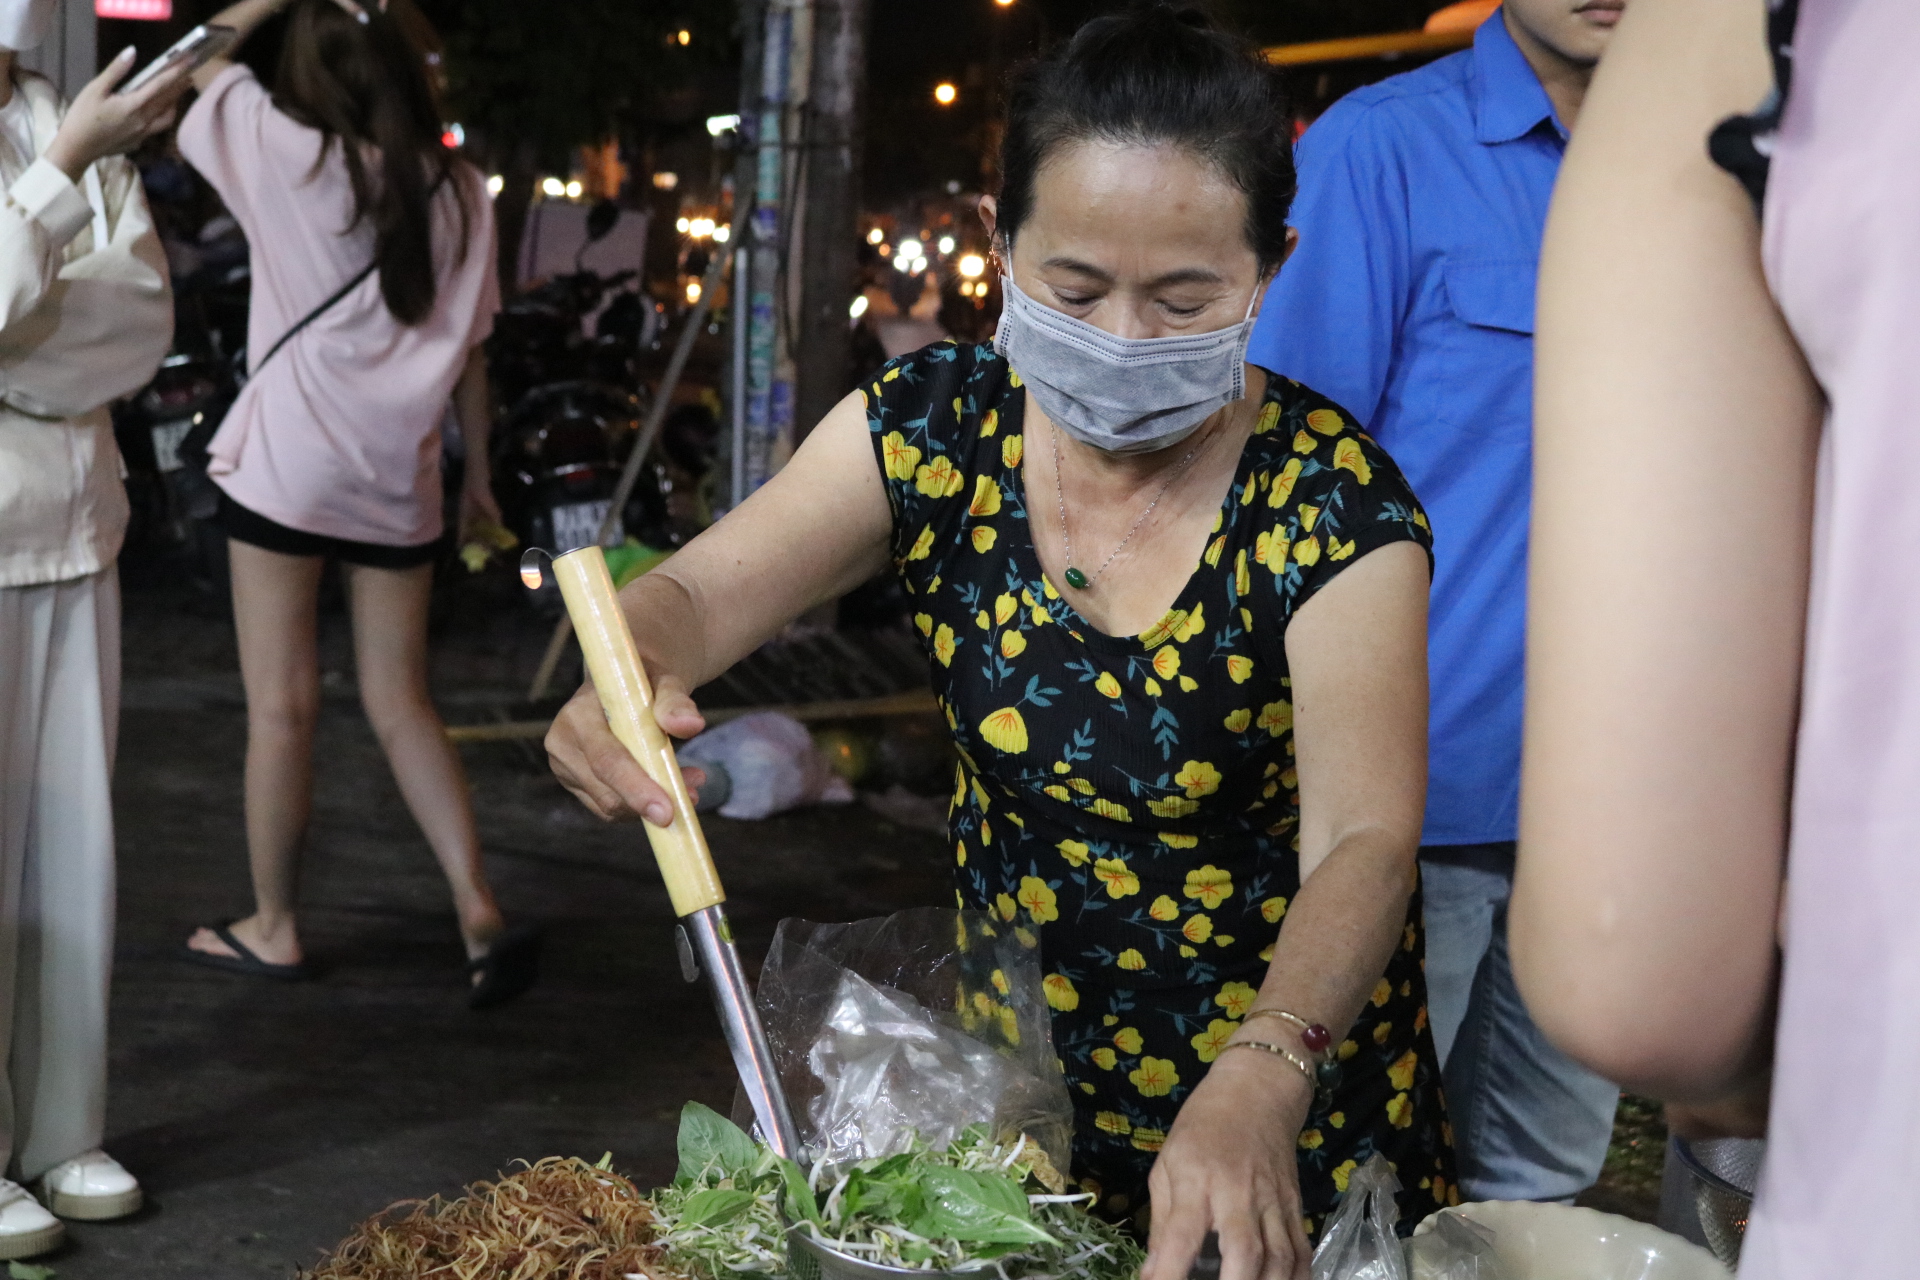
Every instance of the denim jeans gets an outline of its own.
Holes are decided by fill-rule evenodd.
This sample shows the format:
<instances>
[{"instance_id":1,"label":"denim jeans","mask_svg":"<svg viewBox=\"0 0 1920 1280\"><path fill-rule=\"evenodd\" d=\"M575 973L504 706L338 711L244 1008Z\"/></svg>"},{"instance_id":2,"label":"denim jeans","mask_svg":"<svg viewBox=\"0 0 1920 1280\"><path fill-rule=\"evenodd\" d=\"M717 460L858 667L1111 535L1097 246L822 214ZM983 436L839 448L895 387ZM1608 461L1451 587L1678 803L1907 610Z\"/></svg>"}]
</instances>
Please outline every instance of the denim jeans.
<instances>
[{"instance_id":1,"label":"denim jeans","mask_svg":"<svg viewBox=\"0 0 1920 1280\"><path fill-rule=\"evenodd\" d=\"M1470 1199L1567 1201L1596 1181L1608 1148L1618 1097L1617 1087L1574 1062L1552 1046L1534 1024L1514 984L1507 942L1507 920L1516 845L1500 844L1424 846L1420 851L1427 943L1426 974L1432 1032L1440 1057L1463 1197Z\"/></svg>"}]
</instances>

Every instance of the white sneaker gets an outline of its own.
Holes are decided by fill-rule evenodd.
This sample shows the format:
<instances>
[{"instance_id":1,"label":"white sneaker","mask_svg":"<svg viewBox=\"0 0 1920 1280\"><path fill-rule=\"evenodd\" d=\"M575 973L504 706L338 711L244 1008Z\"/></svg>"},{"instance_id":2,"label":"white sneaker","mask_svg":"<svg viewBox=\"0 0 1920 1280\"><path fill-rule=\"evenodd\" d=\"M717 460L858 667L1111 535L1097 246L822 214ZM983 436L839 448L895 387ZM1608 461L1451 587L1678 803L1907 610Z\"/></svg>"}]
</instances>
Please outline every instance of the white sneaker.
<instances>
[{"instance_id":1,"label":"white sneaker","mask_svg":"<svg viewBox=\"0 0 1920 1280\"><path fill-rule=\"evenodd\" d=\"M0 1179L0 1261L39 1256L60 1246L65 1236L65 1226L21 1186L9 1180Z\"/></svg>"},{"instance_id":2,"label":"white sneaker","mask_svg":"<svg viewBox=\"0 0 1920 1280\"><path fill-rule=\"evenodd\" d=\"M57 1217L85 1221L109 1220L132 1214L143 1205L143 1193L136 1179L105 1152L95 1149L57 1165L40 1178L39 1188L44 1205Z\"/></svg>"}]
</instances>

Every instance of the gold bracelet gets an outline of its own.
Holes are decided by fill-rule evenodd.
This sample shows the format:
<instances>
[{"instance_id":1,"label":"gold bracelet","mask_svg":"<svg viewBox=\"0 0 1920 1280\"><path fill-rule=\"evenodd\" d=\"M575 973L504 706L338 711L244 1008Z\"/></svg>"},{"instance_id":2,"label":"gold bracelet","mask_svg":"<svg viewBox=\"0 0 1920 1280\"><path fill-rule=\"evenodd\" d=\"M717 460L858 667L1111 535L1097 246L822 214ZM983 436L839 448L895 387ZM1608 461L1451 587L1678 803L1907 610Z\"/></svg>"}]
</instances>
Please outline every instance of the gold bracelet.
<instances>
[{"instance_id":1,"label":"gold bracelet","mask_svg":"<svg viewBox=\"0 0 1920 1280\"><path fill-rule=\"evenodd\" d=\"M1301 1072L1311 1087L1317 1088L1317 1082L1314 1068L1306 1061L1286 1047L1266 1041L1247 1040L1229 1042L1223 1049L1243 1048L1257 1049L1284 1059Z\"/></svg>"},{"instance_id":2,"label":"gold bracelet","mask_svg":"<svg viewBox=\"0 0 1920 1280\"><path fill-rule=\"evenodd\" d=\"M1276 1008L1261 1008L1250 1011L1242 1021L1249 1022L1258 1017L1269 1016L1285 1020L1300 1030L1303 1045L1317 1057L1323 1054L1330 1054L1332 1037L1330 1033L1324 1026L1311 1022L1292 1012Z\"/></svg>"}]
</instances>

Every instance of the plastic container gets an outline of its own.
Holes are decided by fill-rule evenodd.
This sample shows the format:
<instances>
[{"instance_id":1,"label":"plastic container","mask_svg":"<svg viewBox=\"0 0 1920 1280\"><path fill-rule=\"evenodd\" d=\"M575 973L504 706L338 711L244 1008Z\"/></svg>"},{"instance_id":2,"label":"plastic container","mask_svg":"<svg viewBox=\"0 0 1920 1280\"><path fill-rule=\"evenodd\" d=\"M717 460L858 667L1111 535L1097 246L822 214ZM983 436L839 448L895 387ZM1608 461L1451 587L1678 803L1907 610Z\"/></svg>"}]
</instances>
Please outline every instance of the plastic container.
<instances>
[{"instance_id":1,"label":"plastic container","mask_svg":"<svg viewBox=\"0 0 1920 1280\"><path fill-rule=\"evenodd\" d=\"M1507 1280L1728 1280L1730 1273L1709 1251L1651 1225L1581 1207L1518 1201L1473 1202L1430 1216L1415 1229L1415 1237L1431 1232L1440 1214L1458 1214L1494 1232L1494 1248ZM1416 1265L1412 1280L1428 1280Z\"/></svg>"}]
</instances>

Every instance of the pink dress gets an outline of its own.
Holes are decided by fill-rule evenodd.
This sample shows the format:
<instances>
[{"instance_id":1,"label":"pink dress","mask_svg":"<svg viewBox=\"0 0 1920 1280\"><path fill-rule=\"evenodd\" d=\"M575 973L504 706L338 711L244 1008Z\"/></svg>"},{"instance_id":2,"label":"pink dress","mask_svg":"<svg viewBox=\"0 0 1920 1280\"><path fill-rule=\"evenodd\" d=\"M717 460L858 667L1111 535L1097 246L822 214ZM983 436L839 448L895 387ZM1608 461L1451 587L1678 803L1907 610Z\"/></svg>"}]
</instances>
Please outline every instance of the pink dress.
<instances>
[{"instance_id":1,"label":"pink dress","mask_svg":"<svg viewBox=\"0 0 1920 1280\"><path fill-rule=\"evenodd\" d=\"M469 351L489 335L499 304L492 205L477 171L462 163L453 172L464 193L470 228L464 256L459 253L460 211L452 182L434 196L432 236L437 290L434 311L421 325L402 326L386 308L376 272L293 339L246 385L212 441L209 474L239 504L298 531L361 542L408 547L430 542L442 534L439 426ZM372 258L374 234L366 222L344 235L354 209L348 173L337 146L316 171L322 136L278 110L250 71L237 65L219 75L179 125L180 152L211 182L248 236L253 272L248 349L258 361L290 328L364 268Z\"/></svg>"},{"instance_id":2,"label":"pink dress","mask_svg":"<svg viewBox=\"0 0 1920 1280\"><path fill-rule=\"evenodd\" d=\"M1830 402L1819 462L1813 580L1793 810L1785 977L1767 1163L1740 1270L1743 1280L1903 1280L1920 1275L1920 769L1920 312L1920 175L1913 144L1920 131L1920 4L1912 0L1801 0L1791 92L1775 147L1764 212L1764 257L1770 285Z\"/></svg>"}]
</instances>

